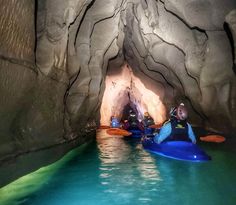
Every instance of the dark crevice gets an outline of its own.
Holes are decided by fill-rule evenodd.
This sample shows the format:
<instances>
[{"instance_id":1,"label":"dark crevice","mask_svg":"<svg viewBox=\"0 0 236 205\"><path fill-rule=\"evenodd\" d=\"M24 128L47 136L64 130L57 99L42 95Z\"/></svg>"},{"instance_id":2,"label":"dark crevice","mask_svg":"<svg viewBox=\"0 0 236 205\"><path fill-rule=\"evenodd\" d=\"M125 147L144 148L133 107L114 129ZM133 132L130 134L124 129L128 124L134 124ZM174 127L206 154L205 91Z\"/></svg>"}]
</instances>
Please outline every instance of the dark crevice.
<instances>
[{"instance_id":1,"label":"dark crevice","mask_svg":"<svg viewBox=\"0 0 236 205\"><path fill-rule=\"evenodd\" d=\"M92 0L87 7L80 22L77 30L76 33L74 41L74 46L76 44L76 40L79 32L80 30L80 28L83 22L85 17L86 17L86 14L91 7L92 7L95 2L95 0Z\"/></svg>"},{"instance_id":2,"label":"dark crevice","mask_svg":"<svg viewBox=\"0 0 236 205\"><path fill-rule=\"evenodd\" d=\"M171 14L177 18L186 26L191 30L197 30L201 32L205 32L205 30L196 26L191 26L182 18L172 11L166 8L165 4L163 0L160 0L160 1L164 6L165 11ZM209 31L222 31L219 29L212 29Z\"/></svg>"},{"instance_id":3,"label":"dark crevice","mask_svg":"<svg viewBox=\"0 0 236 205\"><path fill-rule=\"evenodd\" d=\"M3 60L7 61L11 63L19 65L23 67L27 67L28 68L37 74L38 73L36 69L35 68L35 64L32 62L25 60L15 58L9 57L4 56L0 54L0 59Z\"/></svg>"},{"instance_id":4,"label":"dark crevice","mask_svg":"<svg viewBox=\"0 0 236 205\"><path fill-rule=\"evenodd\" d=\"M233 61L233 68L232 68L235 75L236 75L236 64L234 63L235 61L235 54L234 41L232 33L228 24L225 22L223 26L229 40L231 48Z\"/></svg>"},{"instance_id":5,"label":"dark crevice","mask_svg":"<svg viewBox=\"0 0 236 205\"><path fill-rule=\"evenodd\" d=\"M66 92L65 92L63 100L64 108L63 114L64 112L63 119L63 123L64 133L63 138L67 139L66 136L67 133L68 135L67 131L67 127L71 125L70 124L70 122L68 122L69 121L71 120L66 118L68 112L67 111L67 99L69 95L69 92L71 88L78 78L78 77L80 73L81 69L80 68L78 72L72 79L71 77L71 81L67 88ZM67 122L69 123L69 125L67 125Z\"/></svg>"},{"instance_id":6,"label":"dark crevice","mask_svg":"<svg viewBox=\"0 0 236 205\"><path fill-rule=\"evenodd\" d=\"M35 5L33 6L35 6L34 10L35 8L34 15L34 27L35 39L34 50L34 54L36 54L37 42L37 21L38 7L38 0L35 0ZM34 55L34 62L36 65L36 55Z\"/></svg>"}]
</instances>

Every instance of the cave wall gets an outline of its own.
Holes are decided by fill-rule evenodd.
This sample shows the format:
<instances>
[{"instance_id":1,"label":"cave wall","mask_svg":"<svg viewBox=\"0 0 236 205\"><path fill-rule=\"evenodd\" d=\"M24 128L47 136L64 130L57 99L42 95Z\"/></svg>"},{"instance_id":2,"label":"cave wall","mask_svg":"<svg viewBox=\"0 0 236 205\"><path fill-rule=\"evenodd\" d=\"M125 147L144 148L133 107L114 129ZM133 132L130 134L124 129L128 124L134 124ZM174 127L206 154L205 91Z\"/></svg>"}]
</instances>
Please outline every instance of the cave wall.
<instances>
[{"instance_id":1,"label":"cave wall","mask_svg":"<svg viewBox=\"0 0 236 205\"><path fill-rule=\"evenodd\" d=\"M147 75L166 85L165 92L167 97L162 99L168 108L182 101L186 103L191 111L190 118L191 123L205 126L210 129L226 132L235 128L235 67L233 54L229 38L224 27L226 15L230 16L228 22L235 43L234 27L235 23L235 16L233 11L236 5L235 1L227 1L223 3L220 1L167 1L142 1L142 4L129 4L126 10L127 14L124 22L127 29L124 46L127 52L126 58L131 67L138 71L146 72ZM167 95L173 95L175 101L170 102Z\"/></svg>"},{"instance_id":2,"label":"cave wall","mask_svg":"<svg viewBox=\"0 0 236 205\"><path fill-rule=\"evenodd\" d=\"M221 1L217 0L198 1L186 0L177 1L173 0L105 0L101 1L95 0L44 0L36 1L32 0L10 1L1 0L0 33L0 91L1 95L0 102L0 140L0 172L9 169L9 173L1 175L4 181L0 180L0 186L26 173L36 169L57 159L70 149L90 139L100 122L100 109L105 88L105 77L108 72L112 76L126 62L132 70L133 74L141 80L147 88L159 95L160 99L166 110L177 103L183 102L188 106L190 113L190 122L195 125L199 125L221 132L232 132L236 127L236 9L236 2L232 0ZM51 157L47 149L59 146L58 153ZM24 156L31 159L20 167L20 162L24 161ZM43 150L43 154L30 155ZM61 144L67 144L66 148L61 148ZM38 163L31 164L37 158ZM13 171L17 167L17 174Z\"/></svg>"},{"instance_id":3,"label":"cave wall","mask_svg":"<svg viewBox=\"0 0 236 205\"><path fill-rule=\"evenodd\" d=\"M0 20L1 27L0 28L0 40L1 44L0 49L0 76L1 80L0 89L1 96L0 101L0 112L1 116L0 123L1 144L0 153L1 159L7 155L12 153L20 149L22 136L17 134L20 128L19 123L26 112L32 104L32 92L34 92L35 85L35 81L37 77L37 71L34 66L35 58L34 50L35 46L34 19L34 9L35 5L34 1L28 0L24 0L21 2L9 1L8 4L2 2L2 5L0 11L6 15L1 15ZM21 22L26 22L23 26Z\"/></svg>"},{"instance_id":4,"label":"cave wall","mask_svg":"<svg viewBox=\"0 0 236 205\"><path fill-rule=\"evenodd\" d=\"M74 147L86 142L95 137L96 122L92 119L86 122L83 127L79 127L79 131L74 132L70 127L65 106L66 102L67 91L71 84L69 75L66 69L66 63L69 22L66 28L60 26L64 24L64 19L58 18L58 13L53 14L55 2L51 1L42 1L36 2L32 0L14 1L1 1L1 14L0 21L1 25L0 32L0 67L1 77L0 91L1 95L0 104L0 111L1 115L0 124L0 187L21 176L57 160ZM65 17L72 21L70 12L66 12ZM58 10L63 7L58 4Z\"/></svg>"}]
</instances>

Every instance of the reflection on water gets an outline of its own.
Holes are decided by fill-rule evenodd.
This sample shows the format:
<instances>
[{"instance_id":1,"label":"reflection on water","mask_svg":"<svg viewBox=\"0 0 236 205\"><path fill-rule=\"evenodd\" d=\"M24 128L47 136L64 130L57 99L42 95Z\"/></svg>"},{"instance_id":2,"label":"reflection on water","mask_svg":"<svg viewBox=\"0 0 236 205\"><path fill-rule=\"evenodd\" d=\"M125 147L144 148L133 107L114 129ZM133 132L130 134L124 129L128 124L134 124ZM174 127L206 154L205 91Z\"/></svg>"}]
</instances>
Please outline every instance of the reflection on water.
<instances>
[{"instance_id":1,"label":"reflection on water","mask_svg":"<svg viewBox=\"0 0 236 205\"><path fill-rule=\"evenodd\" d=\"M22 177L6 186L0 189L0 203L1 205L5 205L9 204L10 205L27 204L27 197L25 197L38 191L42 188L43 189L46 184L50 183L50 179L57 173L60 168L64 168L63 167L66 163L79 154L86 148L86 144L84 144L84 145L68 153L66 156L49 166L43 167L36 171L32 173Z\"/></svg>"},{"instance_id":2,"label":"reflection on water","mask_svg":"<svg viewBox=\"0 0 236 205\"><path fill-rule=\"evenodd\" d=\"M149 202L151 199L147 196L151 193L157 190L156 183L160 180L160 175L158 170L154 159L150 155L142 149L142 145L137 140L133 143L124 139L125 138L114 136L107 136L105 132L101 131L97 137L97 144L99 151L99 158L101 162L99 166L100 173L99 176L101 185L105 186L104 191L106 193L114 194L114 197L119 197L118 204L124 203L131 203L132 201L136 201Z\"/></svg>"},{"instance_id":3,"label":"reflection on water","mask_svg":"<svg viewBox=\"0 0 236 205\"><path fill-rule=\"evenodd\" d=\"M199 143L212 156L213 161L204 163L196 163L174 160L154 155L147 152L143 149L141 143L136 139L133 140L114 136L107 136L103 130L97 137L97 144L99 151L99 158L101 162L99 166L100 172L100 183L105 187L104 192L119 198L118 204L177 204L195 205L196 204L220 204L226 204L233 205L236 200L236 185L236 177L233 170L236 170L236 161L232 162L232 152L228 148L223 145L209 144Z\"/></svg>"},{"instance_id":4,"label":"reflection on water","mask_svg":"<svg viewBox=\"0 0 236 205\"><path fill-rule=\"evenodd\" d=\"M200 205L235 205L236 197L236 178L235 173L236 167L235 152L236 154L235 146L224 144L200 144L213 159L212 161L205 163L194 163L174 160L148 153L143 149L139 139L133 139L107 135L104 129L97 133L96 142L92 143L85 149L79 152L75 150L68 155L60 162L54 164L9 185L0 190L0 205L7 205L93 205L131 205L135 204L160 205Z\"/></svg>"}]
</instances>

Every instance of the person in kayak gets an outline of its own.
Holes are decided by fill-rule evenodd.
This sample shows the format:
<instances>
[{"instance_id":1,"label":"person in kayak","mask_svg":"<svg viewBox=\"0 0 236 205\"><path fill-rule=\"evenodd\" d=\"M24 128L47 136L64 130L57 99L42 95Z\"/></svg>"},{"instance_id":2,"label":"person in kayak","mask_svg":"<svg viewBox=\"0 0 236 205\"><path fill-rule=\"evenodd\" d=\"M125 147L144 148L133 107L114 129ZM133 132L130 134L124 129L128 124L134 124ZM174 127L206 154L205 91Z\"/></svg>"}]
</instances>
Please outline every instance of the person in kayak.
<instances>
[{"instance_id":1,"label":"person in kayak","mask_svg":"<svg viewBox=\"0 0 236 205\"><path fill-rule=\"evenodd\" d=\"M150 125L154 125L155 124L154 120L147 111L146 113L145 111L144 115L144 119L143 117L142 123L144 127L149 127Z\"/></svg>"},{"instance_id":2,"label":"person in kayak","mask_svg":"<svg viewBox=\"0 0 236 205\"><path fill-rule=\"evenodd\" d=\"M182 102L179 106L171 110L170 115L171 115L170 120L169 120L165 123L164 124L160 130L159 134L154 135L154 141L159 144L164 141L190 141L195 144L196 142L196 138L191 126L186 120L187 120L188 114L187 110L183 103Z\"/></svg>"},{"instance_id":3,"label":"person in kayak","mask_svg":"<svg viewBox=\"0 0 236 205\"><path fill-rule=\"evenodd\" d=\"M152 134L154 130L154 128L152 128L148 127L155 124L154 120L147 111L146 113L145 111L144 116L144 117L142 121L142 129L144 130L144 134Z\"/></svg>"},{"instance_id":4,"label":"person in kayak","mask_svg":"<svg viewBox=\"0 0 236 205\"><path fill-rule=\"evenodd\" d=\"M110 127L115 128L120 128L121 126L119 121L117 117L113 116L111 116L111 118Z\"/></svg>"},{"instance_id":5,"label":"person in kayak","mask_svg":"<svg viewBox=\"0 0 236 205\"><path fill-rule=\"evenodd\" d=\"M139 121L138 121L136 113L132 110L130 110L128 118L129 125L129 129L132 129L139 128Z\"/></svg>"}]
</instances>

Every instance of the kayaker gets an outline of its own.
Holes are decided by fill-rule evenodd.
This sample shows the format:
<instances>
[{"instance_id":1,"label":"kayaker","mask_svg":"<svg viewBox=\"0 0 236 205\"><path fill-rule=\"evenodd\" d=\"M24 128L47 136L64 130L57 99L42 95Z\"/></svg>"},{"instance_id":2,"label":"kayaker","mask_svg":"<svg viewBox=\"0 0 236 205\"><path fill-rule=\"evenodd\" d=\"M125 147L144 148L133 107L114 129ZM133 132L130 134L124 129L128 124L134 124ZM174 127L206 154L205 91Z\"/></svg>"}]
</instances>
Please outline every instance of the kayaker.
<instances>
[{"instance_id":1,"label":"kayaker","mask_svg":"<svg viewBox=\"0 0 236 205\"><path fill-rule=\"evenodd\" d=\"M154 120L147 111L146 113L145 111L144 115L144 119L143 117L142 123L144 127L149 127L150 125L154 125L155 123L154 124Z\"/></svg>"},{"instance_id":2,"label":"kayaker","mask_svg":"<svg viewBox=\"0 0 236 205\"><path fill-rule=\"evenodd\" d=\"M155 124L154 120L147 111L146 113L145 111L144 116L144 117L142 121L142 125L144 132L144 134L152 134L154 130L155 129L148 127Z\"/></svg>"},{"instance_id":3,"label":"kayaker","mask_svg":"<svg viewBox=\"0 0 236 205\"><path fill-rule=\"evenodd\" d=\"M134 111L130 110L129 117L128 115L129 129L131 129L138 128L139 126L139 121L138 121L136 113Z\"/></svg>"},{"instance_id":4,"label":"kayaker","mask_svg":"<svg viewBox=\"0 0 236 205\"><path fill-rule=\"evenodd\" d=\"M164 141L190 141L195 144L196 142L196 138L191 126L187 121L188 114L187 109L183 103L180 104L180 105L173 109L171 111L170 116L171 114L170 120L165 123L160 130L159 134L154 135L154 141L159 144L160 143Z\"/></svg>"},{"instance_id":5,"label":"kayaker","mask_svg":"<svg viewBox=\"0 0 236 205\"><path fill-rule=\"evenodd\" d=\"M113 116L111 116L111 123L110 123L112 128L119 128L121 126L119 121L118 121L117 117Z\"/></svg>"}]
</instances>

